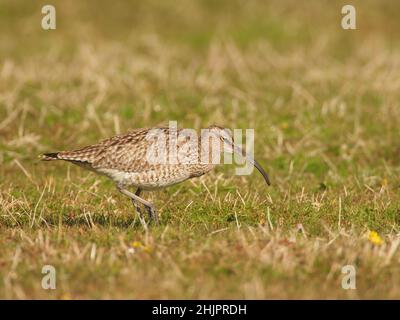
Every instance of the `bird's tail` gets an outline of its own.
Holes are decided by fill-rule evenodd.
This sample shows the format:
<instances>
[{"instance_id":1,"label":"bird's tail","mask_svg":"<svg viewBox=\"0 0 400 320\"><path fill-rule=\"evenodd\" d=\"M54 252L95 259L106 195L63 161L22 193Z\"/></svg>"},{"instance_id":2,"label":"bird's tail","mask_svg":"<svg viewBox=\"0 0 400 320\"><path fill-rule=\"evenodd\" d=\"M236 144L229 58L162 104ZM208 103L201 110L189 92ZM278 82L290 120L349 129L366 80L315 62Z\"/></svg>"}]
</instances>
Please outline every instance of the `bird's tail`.
<instances>
[{"instance_id":1,"label":"bird's tail","mask_svg":"<svg viewBox=\"0 0 400 320\"><path fill-rule=\"evenodd\" d=\"M39 156L39 158L43 161L48 161L57 160L59 159L58 156L59 153L57 152L55 153L46 153Z\"/></svg>"}]
</instances>

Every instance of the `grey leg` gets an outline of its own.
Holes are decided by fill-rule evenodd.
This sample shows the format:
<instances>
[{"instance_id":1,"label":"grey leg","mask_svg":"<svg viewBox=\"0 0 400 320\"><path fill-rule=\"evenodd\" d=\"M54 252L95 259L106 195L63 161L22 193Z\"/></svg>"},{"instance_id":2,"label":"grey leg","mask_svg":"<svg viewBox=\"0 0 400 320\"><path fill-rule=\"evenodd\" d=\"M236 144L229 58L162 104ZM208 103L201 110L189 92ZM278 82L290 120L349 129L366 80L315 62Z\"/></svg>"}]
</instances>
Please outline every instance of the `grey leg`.
<instances>
[{"instance_id":1,"label":"grey leg","mask_svg":"<svg viewBox=\"0 0 400 320\"><path fill-rule=\"evenodd\" d=\"M136 200L132 199L131 199L134 206L135 206L137 213L138 211L139 216L143 215L142 214L142 211L140 207L140 206ZM135 193L135 195L139 197L141 193L141 189L139 187Z\"/></svg>"},{"instance_id":2,"label":"grey leg","mask_svg":"<svg viewBox=\"0 0 400 320\"><path fill-rule=\"evenodd\" d=\"M154 220L157 225L159 222L158 215L154 207L155 206L150 206L146 208L148 208L148 209L150 220Z\"/></svg>"},{"instance_id":3,"label":"grey leg","mask_svg":"<svg viewBox=\"0 0 400 320\"><path fill-rule=\"evenodd\" d=\"M148 212L150 220L154 220L158 225L158 216L156 211L153 205L151 203L151 206L146 206L146 207L148 210ZM134 195L140 196L142 190L139 187ZM135 205L136 209L141 213L141 211L139 207L136 202L132 200Z\"/></svg>"},{"instance_id":4,"label":"grey leg","mask_svg":"<svg viewBox=\"0 0 400 320\"><path fill-rule=\"evenodd\" d=\"M148 209L150 217L150 219L154 219L157 224L158 222L158 217L155 209L153 204L145 200L140 197L139 196L141 190L139 188L136 192L136 194L133 193L123 188L123 186L117 185L117 189L122 193L132 199L133 202L138 202L144 205Z\"/></svg>"}]
</instances>

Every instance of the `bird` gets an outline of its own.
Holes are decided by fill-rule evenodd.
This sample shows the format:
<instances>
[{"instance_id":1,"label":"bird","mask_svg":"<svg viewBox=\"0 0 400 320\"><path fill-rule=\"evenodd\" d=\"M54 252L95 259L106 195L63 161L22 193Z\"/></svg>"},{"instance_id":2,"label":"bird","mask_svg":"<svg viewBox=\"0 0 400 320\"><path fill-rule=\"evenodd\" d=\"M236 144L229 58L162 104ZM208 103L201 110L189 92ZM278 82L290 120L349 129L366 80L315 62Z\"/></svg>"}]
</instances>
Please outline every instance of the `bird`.
<instances>
[{"instance_id":1,"label":"bird","mask_svg":"<svg viewBox=\"0 0 400 320\"><path fill-rule=\"evenodd\" d=\"M140 218L142 213L140 205L147 209L150 221L159 222L158 215L154 205L140 196L143 190L149 191L167 187L189 179L202 176L212 170L220 161L221 153L237 154L245 159L250 165L255 167L263 176L267 185L270 185L270 180L267 174L260 164L249 154L245 154L241 147L235 143L231 130L217 125L210 125L206 130L202 129L200 135L193 129L184 129L171 126L165 127L142 128L132 130L127 133L113 136L98 143L74 150L45 153L39 156L44 161L64 160L109 178L114 182L118 191L131 199ZM133 187L137 188L134 193L128 189Z\"/></svg>"}]
</instances>

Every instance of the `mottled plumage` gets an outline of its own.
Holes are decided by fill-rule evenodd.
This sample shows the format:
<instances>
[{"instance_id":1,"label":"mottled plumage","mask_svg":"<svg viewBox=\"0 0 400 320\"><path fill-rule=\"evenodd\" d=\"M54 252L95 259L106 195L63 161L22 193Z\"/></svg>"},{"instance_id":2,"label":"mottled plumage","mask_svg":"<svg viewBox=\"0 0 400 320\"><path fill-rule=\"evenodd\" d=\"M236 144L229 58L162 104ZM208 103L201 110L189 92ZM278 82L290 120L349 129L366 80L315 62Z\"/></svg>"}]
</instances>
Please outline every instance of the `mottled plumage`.
<instances>
[{"instance_id":1,"label":"mottled plumage","mask_svg":"<svg viewBox=\"0 0 400 320\"><path fill-rule=\"evenodd\" d=\"M195 162L198 158L200 154L193 154L193 163L189 164L149 163L147 156L148 149L152 142L145 138L151 135L150 129L137 129L127 134L115 136L111 138L104 140L97 144L71 151L62 151L57 153L45 154L42 160L65 160L109 177L118 184L125 186L135 186L144 189L155 189L171 185L180 182L189 178L201 175L211 170L213 166L208 164L200 164ZM166 144L168 146L170 136L175 134L169 128L158 128L167 137ZM177 146L178 152L181 145L179 140ZM178 129L176 133L178 136L182 130Z\"/></svg>"},{"instance_id":2,"label":"mottled plumage","mask_svg":"<svg viewBox=\"0 0 400 320\"><path fill-rule=\"evenodd\" d=\"M183 181L193 177L197 177L210 171L215 165L209 161L204 161L203 156L211 156L211 148L217 145L227 152L227 144L233 153L238 147L234 145L232 137L227 130L217 126L211 126L209 128L210 135L206 137L196 137L191 130L171 128L157 128L137 129L123 135L118 135L102 141L96 144L72 151L64 151L44 154L41 159L46 161L55 160L65 160L108 177L114 181L121 192L132 198L135 204L139 201L148 208L151 216L157 219L153 205L139 197L141 190L150 190L169 186ZM136 194L131 193L125 189L131 186L138 187ZM213 139L210 144L202 143L211 136ZM261 168L263 175L269 185L268 177ZM258 163L256 167L260 170Z\"/></svg>"}]
</instances>

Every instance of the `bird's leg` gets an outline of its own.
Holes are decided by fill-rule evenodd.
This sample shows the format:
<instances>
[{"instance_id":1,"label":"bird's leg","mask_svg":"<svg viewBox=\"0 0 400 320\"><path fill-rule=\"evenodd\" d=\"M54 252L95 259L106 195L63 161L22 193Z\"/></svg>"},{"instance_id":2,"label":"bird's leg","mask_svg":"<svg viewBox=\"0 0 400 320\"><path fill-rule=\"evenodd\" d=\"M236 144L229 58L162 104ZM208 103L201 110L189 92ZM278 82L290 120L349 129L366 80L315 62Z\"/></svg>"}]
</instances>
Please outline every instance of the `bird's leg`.
<instances>
[{"instance_id":1,"label":"bird's leg","mask_svg":"<svg viewBox=\"0 0 400 320\"><path fill-rule=\"evenodd\" d=\"M135 202L136 201L144 205L148 209L150 217L150 219L153 219L154 218L156 223L158 223L158 217L154 208L154 205L148 201L145 200L138 196L138 195L131 192L123 188L123 186L119 185L117 185L117 189L122 193L130 198ZM138 192L139 191L135 192L138 193ZM140 195L140 190L139 193Z\"/></svg>"},{"instance_id":2,"label":"bird's leg","mask_svg":"<svg viewBox=\"0 0 400 320\"><path fill-rule=\"evenodd\" d=\"M149 217L151 221L154 220L157 225L159 221L158 219L158 215L153 205L151 204L150 206L146 206L147 210L148 208ZM141 212L142 213L140 208L137 203L137 202L132 199L132 201L134 204L136 208L136 209L141 216ZM140 196L142 190L139 187L135 193L135 195Z\"/></svg>"},{"instance_id":3,"label":"bird's leg","mask_svg":"<svg viewBox=\"0 0 400 320\"><path fill-rule=\"evenodd\" d=\"M132 202L135 207L137 212L138 212L139 216L143 215L142 214L142 211L137 201L131 198ZM139 187L135 193L135 195L139 197L141 193L141 189Z\"/></svg>"},{"instance_id":4,"label":"bird's leg","mask_svg":"<svg viewBox=\"0 0 400 320\"><path fill-rule=\"evenodd\" d=\"M157 225L159 222L157 211L155 209L153 205L147 207L149 214L150 220L154 220Z\"/></svg>"}]
</instances>

